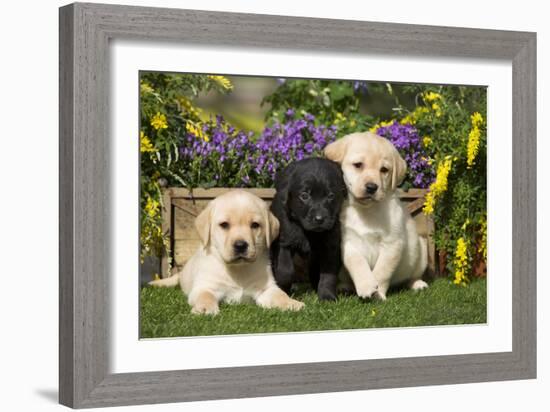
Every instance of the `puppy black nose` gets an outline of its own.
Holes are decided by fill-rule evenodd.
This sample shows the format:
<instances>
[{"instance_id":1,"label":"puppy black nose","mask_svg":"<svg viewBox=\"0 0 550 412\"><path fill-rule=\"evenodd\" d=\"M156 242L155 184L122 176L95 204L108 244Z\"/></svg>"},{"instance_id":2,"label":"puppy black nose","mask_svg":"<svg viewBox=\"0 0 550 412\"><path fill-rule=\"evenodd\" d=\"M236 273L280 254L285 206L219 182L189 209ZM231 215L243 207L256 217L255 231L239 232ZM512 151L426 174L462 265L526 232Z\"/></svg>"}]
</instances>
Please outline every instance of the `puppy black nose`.
<instances>
[{"instance_id":1,"label":"puppy black nose","mask_svg":"<svg viewBox=\"0 0 550 412\"><path fill-rule=\"evenodd\" d=\"M314 218L315 223L320 224L324 221L324 217L320 215L315 215Z\"/></svg>"},{"instance_id":2,"label":"puppy black nose","mask_svg":"<svg viewBox=\"0 0 550 412\"><path fill-rule=\"evenodd\" d=\"M365 185L366 191L369 194L373 194L377 191L378 187L378 185L374 183L370 182Z\"/></svg>"},{"instance_id":3,"label":"puppy black nose","mask_svg":"<svg viewBox=\"0 0 550 412\"><path fill-rule=\"evenodd\" d=\"M248 248L248 244L246 241L242 240L239 240L235 241L233 246L236 253L242 253L246 252Z\"/></svg>"}]
</instances>

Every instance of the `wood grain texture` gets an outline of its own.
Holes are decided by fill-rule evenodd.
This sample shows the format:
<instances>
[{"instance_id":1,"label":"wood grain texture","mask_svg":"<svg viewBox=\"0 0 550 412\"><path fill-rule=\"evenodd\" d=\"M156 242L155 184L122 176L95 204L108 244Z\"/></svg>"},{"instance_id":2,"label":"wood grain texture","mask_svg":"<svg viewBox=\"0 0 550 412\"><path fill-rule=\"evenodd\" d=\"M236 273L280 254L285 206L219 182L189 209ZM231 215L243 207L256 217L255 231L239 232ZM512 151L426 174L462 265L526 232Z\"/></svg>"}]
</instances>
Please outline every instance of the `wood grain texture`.
<instances>
[{"instance_id":1,"label":"wood grain texture","mask_svg":"<svg viewBox=\"0 0 550 412\"><path fill-rule=\"evenodd\" d=\"M173 208L171 202L171 191L163 191L162 200L162 208L161 212L162 218L162 232L164 236L168 236L170 240L168 250L165 249L161 258L161 273L167 275L170 271L170 264L171 266L170 257L173 250L174 252L174 243L172 239L171 233L171 229L174 224L173 215Z\"/></svg>"},{"instance_id":2,"label":"wood grain texture","mask_svg":"<svg viewBox=\"0 0 550 412\"><path fill-rule=\"evenodd\" d=\"M165 192L172 198L197 199L212 199L225 193L232 189L228 188L217 187L208 189L199 188L189 189L176 187L172 187L165 190ZM267 188L248 188L244 189L240 189L251 193L263 199L272 199L275 194L275 189Z\"/></svg>"},{"instance_id":3,"label":"wood grain texture","mask_svg":"<svg viewBox=\"0 0 550 412\"><path fill-rule=\"evenodd\" d=\"M73 150L74 76L73 66L74 34L74 19L70 10L67 9L59 15L60 32L59 57L60 70L59 77L59 123L60 133L59 156L59 256L59 334L59 401L65 404L73 404L74 380L75 365L73 364L74 354L74 297L73 293L74 269L73 251L74 247L73 238L74 228L73 221L74 217L73 204L74 191Z\"/></svg>"},{"instance_id":4,"label":"wood grain texture","mask_svg":"<svg viewBox=\"0 0 550 412\"><path fill-rule=\"evenodd\" d=\"M292 394L532 378L536 376L536 96L536 37L533 33L273 16L76 3L60 9L60 377L60 403L76 408ZM159 41L173 41L204 45L222 45L337 53L373 53L438 57L505 59L513 63L513 144L513 351L501 353L286 365L125 374L109 374L108 339L109 197L108 81L109 77L108 41L116 38Z\"/></svg>"},{"instance_id":5,"label":"wood grain texture","mask_svg":"<svg viewBox=\"0 0 550 412\"><path fill-rule=\"evenodd\" d=\"M536 136L536 36L531 36L517 53L513 60L513 174L513 222L512 226L513 250L513 352L519 358L517 368L522 368L534 378L536 374L536 352L537 348L536 329Z\"/></svg>"}]
</instances>

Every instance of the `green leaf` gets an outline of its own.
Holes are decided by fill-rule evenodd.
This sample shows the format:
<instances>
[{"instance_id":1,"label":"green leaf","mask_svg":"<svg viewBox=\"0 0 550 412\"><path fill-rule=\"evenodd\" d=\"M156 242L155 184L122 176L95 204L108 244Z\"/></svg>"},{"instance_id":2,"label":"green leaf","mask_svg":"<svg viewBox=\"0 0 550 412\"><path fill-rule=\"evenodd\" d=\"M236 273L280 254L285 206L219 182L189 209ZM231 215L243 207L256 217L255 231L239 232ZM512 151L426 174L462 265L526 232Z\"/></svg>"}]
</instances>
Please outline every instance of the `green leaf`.
<instances>
[{"instance_id":1,"label":"green leaf","mask_svg":"<svg viewBox=\"0 0 550 412\"><path fill-rule=\"evenodd\" d=\"M331 83L330 88L330 95L333 101L339 101L345 98L353 96L353 91L352 87L350 83L346 84L342 83Z\"/></svg>"}]
</instances>

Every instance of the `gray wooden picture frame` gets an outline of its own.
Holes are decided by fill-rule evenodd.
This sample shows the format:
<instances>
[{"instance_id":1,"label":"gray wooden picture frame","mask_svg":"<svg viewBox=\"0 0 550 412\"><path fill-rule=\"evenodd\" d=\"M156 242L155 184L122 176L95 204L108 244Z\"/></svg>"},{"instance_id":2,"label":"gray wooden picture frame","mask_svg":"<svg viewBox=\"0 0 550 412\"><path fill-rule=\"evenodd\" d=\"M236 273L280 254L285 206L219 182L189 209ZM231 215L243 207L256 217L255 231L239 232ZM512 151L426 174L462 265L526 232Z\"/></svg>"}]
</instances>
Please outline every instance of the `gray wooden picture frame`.
<instances>
[{"instance_id":1,"label":"gray wooden picture frame","mask_svg":"<svg viewBox=\"0 0 550 412\"><path fill-rule=\"evenodd\" d=\"M282 395L536 378L536 34L532 33L323 19L77 3L60 8L60 222L59 399L62 404L76 408ZM184 42L188 44L242 46L267 49L415 55L439 57L504 59L512 62L513 70L513 222L513 346L510 352L386 359L118 374L109 374L108 316L108 251L109 101L109 39L135 39Z\"/></svg>"}]
</instances>

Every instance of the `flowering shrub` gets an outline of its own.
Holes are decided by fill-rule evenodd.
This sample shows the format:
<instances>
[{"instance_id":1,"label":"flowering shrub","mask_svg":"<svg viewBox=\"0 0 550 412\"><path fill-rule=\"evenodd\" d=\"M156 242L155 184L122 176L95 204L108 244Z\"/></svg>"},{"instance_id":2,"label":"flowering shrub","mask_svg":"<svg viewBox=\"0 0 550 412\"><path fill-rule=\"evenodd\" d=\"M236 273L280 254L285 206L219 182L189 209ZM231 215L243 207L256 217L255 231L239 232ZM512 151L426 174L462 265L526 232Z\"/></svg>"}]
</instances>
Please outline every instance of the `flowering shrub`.
<instances>
[{"instance_id":1,"label":"flowering shrub","mask_svg":"<svg viewBox=\"0 0 550 412\"><path fill-rule=\"evenodd\" d=\"M140 232L141 260L150 255L161 256L169 241L162 232L161 203L161 189L159 182L174 184L183 184L175 171L179 155L179 147L186 130L200 130L202 122L201 111L192 105L191 100L203 92L214 91L227 94L232 88L231 82L222 76L190 75L159 73L142 73L140 79L140 164L141 168L140 183L141 195Z\"/></svg>"},{"instance_id":2,"label":"flowering shrub","mask_svg":"<svg viewBox=\"0 0 550 412\"><path fill-rule=\"evenodd\" d=\"M266 127L257 140L252 132L238 131L220 116L216 116L215 120L204 124L200 130L187 131L180 149L180 158L174 174L179 183L187 187L273 187L276 172L291 162L305 157L320 156L325 145L333 141L336 136L336 127L317 126L313 115L307 114L302 118L297 118L292 110L288 110L285 116L285 122L276 121L270 126Z\"/></svg>"},{"instance_id":3,"label":"flowering shrub","mask_svg":"<svg viewBox=\"0 0 550 412\"><path fill-rule=\"evenodd\" d=\"M233 187L246 186L250 170L250 164L246 161L254 151L254 145L252 133L246 133L238 130L226 123L221 116L217 116L215 120L203 123L202 128L187 128L179 149L180 157L173 173L179 184L189 188L198 187L228 186Z\"/></svg>"},{"instance_id":4,"label":"flowering shrub","mask_svg":"<svg viewBox=\"0 0 550 412\"><path fill-rule=\"evenodd\" d=\"M391 120L374 125L371 130L378 131L398 122L403 125L414 125L422 139L422 145L426 155L436 168L435 179L430 184L424 207L424 214L433 215L436 228L434 239L437 249L441 251L447 270L452 274L455 284L465 285L469 280L472 273L485 274L487 251L486 190L486 89L482 87L427 86L407 86L407 91L414 94L418 103L411 111L398 103L394 116Z\"/></svg>"},{"instance_id":5,"label":"flowering shrub","mask_svg":"<svg viewBox=\"0 0 550 412\"><path fill-rule=\"evenodd\" d=\"M269 103L271 107L267 116L277 122L286 120L288 111L306 116L312 116L307 113L315 113L318 124L331 125L337 127L339 137L349 133L365 130L373 123L373 118L363 106L370 95L376 94L376 100L380 100L393 88L389 86L361 81L330 80L279 79L280 85L274 93L264 98L264 103ZM414 187L426 188L433 181L433 171L428 156L424 150L420 136L412 124L403 125L398 122L389 121L375 126L378 134L392 141L408 164L408 173L403 184L403 188Z\"/></svg>"}]
</instances>

